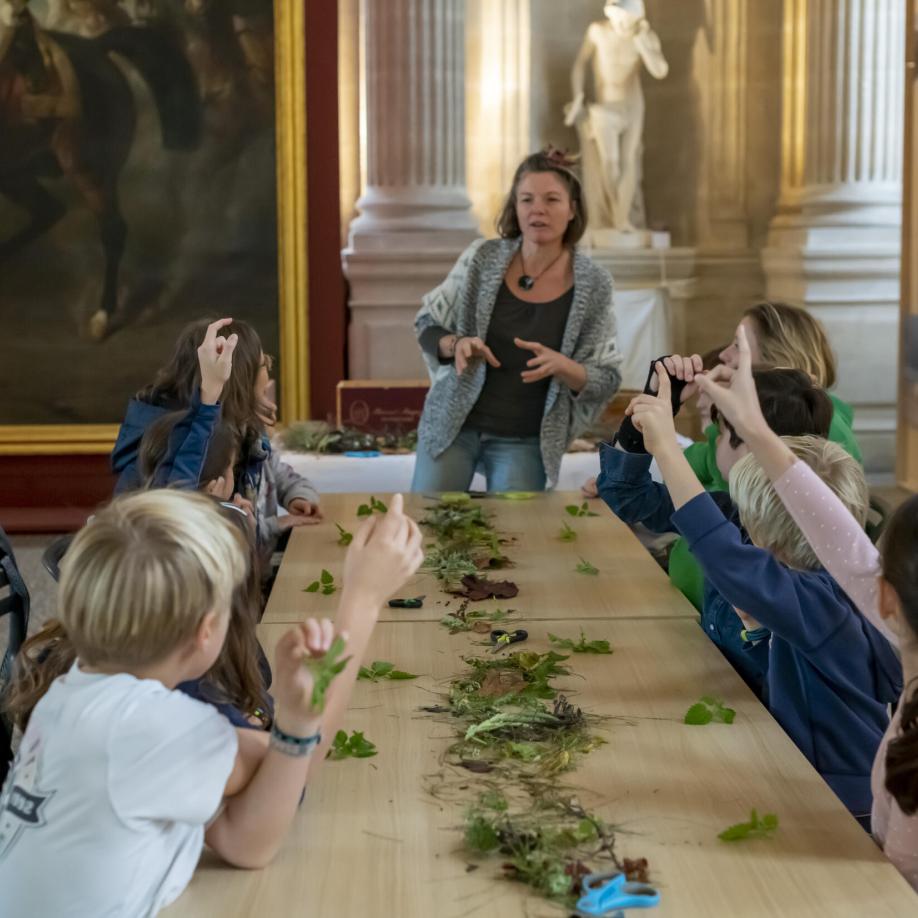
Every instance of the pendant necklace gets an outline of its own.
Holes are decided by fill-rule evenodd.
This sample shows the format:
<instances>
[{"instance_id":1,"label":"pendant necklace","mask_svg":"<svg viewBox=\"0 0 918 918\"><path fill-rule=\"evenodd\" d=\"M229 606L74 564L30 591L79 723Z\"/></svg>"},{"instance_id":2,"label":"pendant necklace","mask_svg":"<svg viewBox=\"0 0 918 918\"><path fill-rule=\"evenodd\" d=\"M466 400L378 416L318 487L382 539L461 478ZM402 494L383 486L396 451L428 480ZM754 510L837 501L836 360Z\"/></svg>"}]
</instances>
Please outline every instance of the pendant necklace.
<instances>
[{"instance_id":1,"label":"pendant necklace","mask_svg":"<svg viewBox=\"0 0 918 918\"><path fill-rule=\"evenodd\" d=\"M520 247L519 256L523 272L518 281L518 286L525 291L531 291L537 280L542 276L561 258L565 251L563 246L561 252L535 277L526 272L522 249Z\"/></svg>"}]
</instances>

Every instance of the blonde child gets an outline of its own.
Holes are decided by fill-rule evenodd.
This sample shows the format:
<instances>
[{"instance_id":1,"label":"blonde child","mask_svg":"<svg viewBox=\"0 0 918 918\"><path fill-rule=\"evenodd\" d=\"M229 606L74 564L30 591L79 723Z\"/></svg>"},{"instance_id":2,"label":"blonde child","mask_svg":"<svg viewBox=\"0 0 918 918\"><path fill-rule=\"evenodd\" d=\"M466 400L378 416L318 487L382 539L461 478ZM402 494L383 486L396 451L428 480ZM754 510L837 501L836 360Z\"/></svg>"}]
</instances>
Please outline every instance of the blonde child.
<instances>
[{"instance_id":1,"label":"blonde child","mask_svg":"<svg viewBox=\"0 0 918 918\"><path fill-rule=\"evenodd\" d=\"M849 595L865 618L900 651L906 690L879 747L872 770L872 832L889 858L917 890L918 886L918 695L914 688L918 675L918 496L903 503L890 520L884 538L882 556L847 508L813 470L801 461L764 424L750 390L751 349L744 328L737 331L737 372L726 386L703 384L712 401L733 421L774 485L776 492L822 563Z\"/></svg>"},{"instance_id":2,"label":"blonde child","mask_svg":"<svg viewBox=\"0 0 918 918\"><path fill-rule=\"evenodd\" d=\"M422 557L420 534L396 495L384 520L368 520L356 533L347 557L337 624L348 636L349 665L330 688L323 715L311 706L312 680L303 660L324 655L335 636L330 622L309 621L288 631L278 643L275 658L276 715L268 746L256 731L236 730L211 707L172 690L178 683L204 674L217 659L227 631L231 596L246 568L245 544L238 529L223 519L210 499L191 492L156 490L116 499L79 533L65 559L60 589L60 617L78 657L35 707L0 802L0 879L4 910L12 915L153 915L174 900L188 883L205 842L229 864L251 868L264 866L276 853L295 813L308 774L316 768L346 706L381 603L417 569Z\"/></svg>"},{"instance_id":3,"label":"blonde child","mask_svg":"<svg viewBox=\"0 0 918 918\"><path fill-rule=\"evenodd\" d=\"M786 512L753 455L742 458L730 472L731 493L753 544L744 544L736 526L728 522L691 469L675 439L668 374L660 370L659 396L641 395L627 409L658 462L676 510L673 520L712 585L732 604L748 628L764 627L769 632L767 681L769 710L853 814L866 823L871 806L870 767L888 722L886 705L897 698L901 687L901 665L885 638L859 614L838 584L820 566L807 541ZM811 436L787 439L788 444L862 521L866 512L867 492L861 467L837 445Z\"/></svg>"}]
</instances>

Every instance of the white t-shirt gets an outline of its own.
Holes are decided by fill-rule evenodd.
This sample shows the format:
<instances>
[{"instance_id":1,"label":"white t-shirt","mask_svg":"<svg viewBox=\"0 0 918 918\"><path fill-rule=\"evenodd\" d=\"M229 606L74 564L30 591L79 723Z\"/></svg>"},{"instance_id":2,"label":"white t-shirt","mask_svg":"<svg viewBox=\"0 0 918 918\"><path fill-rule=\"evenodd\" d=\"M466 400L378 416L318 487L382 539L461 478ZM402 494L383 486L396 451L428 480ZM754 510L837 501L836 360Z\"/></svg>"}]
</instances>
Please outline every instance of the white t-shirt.
<instances>
[{"instance_id":1,"label":"white t-shirt","mask_svg":"<svg viewBox=\"0 0 918 918\"><path fill-rule=\"evenodd\" d=\"M140 680L128 674L106 675L84 673L76 666L55 681L34 711L0 799L0 908L4 915L64 918L139 918L153 915L177 898L190 880L202 850L205 824L216 814L237 753L235 729L215 709L151 680Z\"/></svg>"}]
</instances>

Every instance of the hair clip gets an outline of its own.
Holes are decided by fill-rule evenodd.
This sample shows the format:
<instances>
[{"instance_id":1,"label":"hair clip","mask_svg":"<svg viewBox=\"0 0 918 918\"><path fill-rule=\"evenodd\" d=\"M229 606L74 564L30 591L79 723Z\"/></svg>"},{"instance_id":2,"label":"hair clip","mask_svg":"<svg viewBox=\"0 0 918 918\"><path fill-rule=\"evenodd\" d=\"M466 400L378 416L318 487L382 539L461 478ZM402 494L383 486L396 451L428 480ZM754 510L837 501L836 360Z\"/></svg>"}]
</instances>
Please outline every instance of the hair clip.
<instances>
[{"instance_id":1,"label":"hair clip","mask_svg":"<svg viewBox=\"0 0 918 918\"><path fill-rule=\"evenodd\" d=\"M574 154L566 150L562 150L550 144L541 152L553 165L564 169L571 170L576 167L579 161L579 154Z\"/></svg>"}]
</instances>

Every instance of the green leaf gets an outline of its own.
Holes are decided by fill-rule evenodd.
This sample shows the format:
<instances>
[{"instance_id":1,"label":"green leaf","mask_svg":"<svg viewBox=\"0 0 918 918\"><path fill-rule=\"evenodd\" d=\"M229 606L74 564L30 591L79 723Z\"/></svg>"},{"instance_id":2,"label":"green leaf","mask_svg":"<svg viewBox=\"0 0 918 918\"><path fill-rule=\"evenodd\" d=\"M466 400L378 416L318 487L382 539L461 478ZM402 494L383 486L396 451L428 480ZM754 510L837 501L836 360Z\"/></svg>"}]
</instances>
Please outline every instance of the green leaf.
<instances>
[{"instance_id":1,"label":"green leaf","mask_svg":"<svg viewBox=\"0 0 918 918\"><path fill-rule=\"evenodd\" d=\"M351 657L340 659L345 650L346 645L344 640L341 636L337 636L324 656L317 658L308 658L303 662L311 672L313 680L313 687L311 699L311 705L315 711L320 712L324 711L325 695L334 678L342 672Z\"/></svg>"},{"instance_id":2,"label":"green leaf","mask_svg":"<svg viewBox=\"0 0 918 918\"><path fill-rule=\"evenodd\" d=\"M352 543L354 537L352 533L343 528L340 524L336 523L339 534L338 544L346 547Z\"/></svg>"},{"instance_id":3,"label":"green leaf","mask_svg":"<svg viewBox=\"0 0 918 918\"><path fill-rule=\"evenodd\" d=\"M509 491L499 493L497 496L501 499L513 501L525 501L534 499L537 496L537 492L523 491Z\"/></svg>"},{"instance_id":4,"label":"green leaf","mask_svg":"<svg viewBox=\"0 0 918 918\"><path fill-rule=\"evenodd\" d=\"M365 739L363 733L359 731L354 731L349 738L345 731L340 730L336 735L331 748L328 753L327 758L334 760L341 760L347 758L367 758L377 755L377 749L373 743Z\"/></svg>"},{"instance_id":5,"label":"green leaf","mask_svg":"<svg viewBox=\"0 0 918 918\"><path fill-rule=\"evenodd\" d=\"M561 541L567 542L571 542L576 540L578 536L577 532L567 523L563 523L560 531L558 537Z\"/></svg>"},{"instance_id":6,"label":"green leaf","mask_svg":"<svg viewBox=\"0 0 918 918\"><path fill-rule=\"evenodd\" d=\"M415 679L417 675L395 669L394 664L386 661L374 661L370 667L361 667L358 674L358 679L376 682L381 680L400 681Z\"/></svg>"},{"instance_id":7,"label":"green leaf","mask_svg":"<svg viewBox=\"0 0 918 918\"><path fill-rule=\"evenodd\" d=\"M561 638L549 632L548 636L551 643L562 649L577 653L610 654L614 653L608 640L595 640L587 641L583 630L581 629L579 643L569 638Z\"/></svg>"},{"instance_id":8,"label":"green leaf","mask_svg":"<svg viewBox=\"0 0 918 918\"><path fill-rule=\"evenodd\" d=\"M582 504L579 511L579 516L590 517L598 517L598 514L590 510L588 502L584 501Z\"/></svg>"},{"instance_id":9,"label":"green leaf","mask_svg":"<svg viewBox=\"0 0 918 918\"><path fill-rule=\"evenodd\" d=\"M706 705L702 703L696 703L689 708L684 717L684 723L690 725L705 725L711 723L713 719L713 715L711 709Z\"/></svg>"},{"instance_id":10,"label":"green leaf","mask_svg":"<svg viewBox=\"0 0 918 918\"><path fill-rule=\"evenodd\" d=\"M365 504L361 504L358 508L357 513L358 518L363 517L367 517L371 516L373 511L369 505Z\"/></svg>"},{"instance_id":11,"label":"green leaf","mask_svg":"<svg viewBox=\"0 0 918 918\"><path fill-rule=\"evenodd\" d=\"M491 824L482 816L477 816L468 823L465 833L465 845L474 852L487 853L499 848L500 842L497 833Z\"/></svg>"},{"instance_id":12,"label":"green leaf","mask_svg":"<svg viewBox=\"0 0 918 918\"><path fill-rule=\"evenodd\" d=\"M591 841L598 837L598 833L596 825L590 819L583 819L579 823L575 832L575 839L580 843Z\"/></svg>"},{"instance_id":13,"label":"green leaf","mask_svg":"<svg viewBox=\"0 0 918 918\"><path fill-rule=\"evenodd\" d=\"M508 808L508 803L505 797L500 791L494 790L490 790L480 795L479 801L482 807L499 812L505 812Z\"/></svg>"},{"instance_id":14,"label":"green leaf","mask_svg":"<svg viewBox=\"0 0 918 918\"><path fill-rule=\"evenodd\" d=\"M320 582L324 585L328 585L334 583L334 578L332 574L327 570L323 569L320 576Z\"/></svg>"},{"instance_id":15,"label":"green leaf","mask_svg":"<svg viewBox=\"0 0 918 918\"><path fill-rule=\"evenodd\" d=\"M327 584L322 586L321 591L322 595L331 595L335 593L337 588L334 584Z\"/></svg>"},{"instance_id":16,"label":"green leaf","mask_svg":"<svg viewBox=\"0 0 918 918\"><path fill-rule=\"evenodd\" d=\"M576 571L582 574L596 576L599 572L597 568L589 562L582 558L576 568Z\"/></svg>"},{"instance_id":17,"label":"green leaf","mask_svg":"<svg viewBox=\"0 0 918 918\"><path fill-rule=\"evenodd\" d=\"M471 501L471 496L466 492L443 492L440 497L442 503L449 504L464 504Z\"/></svg>"},{"instance_id":18,"label":"green leaf","mask_svg":"<svg viewBox=\"0 0 918 918\"><path fill-rule=\"evenodd\" d=\"M372 511L382 513L388 513L388 508L386 504L380 500L376 499L375 497L371 497L371 501L370 506Z\"/></svg>"},{"instance_id":19,"label":"green leaf","mask_svg":"<svg viewBox=\"0 0 918 918\"><path fill-rule=\"evenodd\" d=\"M535 744L520 742L511 742L509 745L512 756L525 762L532 762L538 760L542 754L540 750Z\"/></svg>"},{"instance_id":20,"label":"green leaf","mask_svg":"<svg viewBox=\"0 0 918 918\"><path fill-rule=\"evenodd\" d=\"M576 517L580 515L580 508L576 505L569 505L565 507L566 512L570 515Z\"/></svg>"},{"instance_id":21,"label":"green leaf","mask_svg":"<svg viewBox=\"0 0 918 918\"><path fill-rule=\"evenodd\" d=\"M698 702L690 707L684 718L684 723L691 725L706 725L712 722L730 724L734 723L736 711L726 706L719 700L711 696L703 696Z\"/></svg>"},{"instance_id":22,"label":"green leaf","mask_svg":"<svg viewBox=\"0 0 918 918\"><path fill-rule=\"evenodd\" d=\"M306 587L303 591L309 593L315 593L319 591L320 587L319 581L315 581Z\"/></svg>"},{"instance_id":23,"label":"green leaf","mask_svg":"<svg viewBox=\"0 0 918 918\"><path fill-rule=\"evenodd\" d=\"M728 827L719 834L718 838L726 842L730 842L754 838L771 838L778 827L778 817L774 814L764 814L760 820L756 809L751 809L749 822L739 823Z\"/></svg>"}]
</instances>

